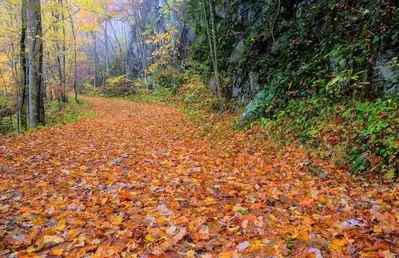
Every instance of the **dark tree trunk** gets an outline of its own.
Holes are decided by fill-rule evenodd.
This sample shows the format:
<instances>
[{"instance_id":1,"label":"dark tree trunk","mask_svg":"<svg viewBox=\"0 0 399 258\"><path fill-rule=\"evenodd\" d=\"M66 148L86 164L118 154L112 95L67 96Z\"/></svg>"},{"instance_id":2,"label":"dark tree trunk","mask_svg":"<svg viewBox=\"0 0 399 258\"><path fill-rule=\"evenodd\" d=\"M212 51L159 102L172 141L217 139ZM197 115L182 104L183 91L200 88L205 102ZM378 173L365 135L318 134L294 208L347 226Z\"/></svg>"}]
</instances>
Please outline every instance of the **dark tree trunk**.
<instances>
[{"instance_id":1,"label":"dark tree trunk","mask_svg":"<svg viewBox=\"0 0 399 258\"><path fill-rule=\"evenodd\" d=\"M21 11L21 19L22 25L21 29L20 48L20 90L19 111L20 117L19 117L21 128L22 130L26 130L28 127L27 104L28 100L28 89L27 91L28 83L28 72L26 46L27 20L27 5L26 0L22 0Z\"/></svg>"}]
</instances>

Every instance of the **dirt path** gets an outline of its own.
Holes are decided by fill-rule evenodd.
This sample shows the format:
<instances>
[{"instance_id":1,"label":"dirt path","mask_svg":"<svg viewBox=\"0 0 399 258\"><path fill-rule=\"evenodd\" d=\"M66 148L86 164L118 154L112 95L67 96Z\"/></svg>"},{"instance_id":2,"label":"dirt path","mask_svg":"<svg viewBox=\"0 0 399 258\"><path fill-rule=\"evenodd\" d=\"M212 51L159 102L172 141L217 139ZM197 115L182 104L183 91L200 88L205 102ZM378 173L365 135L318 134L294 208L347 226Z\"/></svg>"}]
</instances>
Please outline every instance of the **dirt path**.
<instances>
[{"instance_id":1,"label":"dirt path","mask_svg":"<svg viewBox=\"0 0 399 258\"><path fill-rule=\"evenodd\" d=\"M308 160L300 149L288 148L278 151L268 143L238 132L227 138L210 140L200 136L197 127L173 109L159 105L136 104L120 100L90 99L96 108L98 116L62 126L38 131L24 135L0 140L0 257L220 257L360 257L392 257L398 252L399 229L398 186L385 186L365 181L354 181L331 164Z\"/></svg>"}]
</instances>

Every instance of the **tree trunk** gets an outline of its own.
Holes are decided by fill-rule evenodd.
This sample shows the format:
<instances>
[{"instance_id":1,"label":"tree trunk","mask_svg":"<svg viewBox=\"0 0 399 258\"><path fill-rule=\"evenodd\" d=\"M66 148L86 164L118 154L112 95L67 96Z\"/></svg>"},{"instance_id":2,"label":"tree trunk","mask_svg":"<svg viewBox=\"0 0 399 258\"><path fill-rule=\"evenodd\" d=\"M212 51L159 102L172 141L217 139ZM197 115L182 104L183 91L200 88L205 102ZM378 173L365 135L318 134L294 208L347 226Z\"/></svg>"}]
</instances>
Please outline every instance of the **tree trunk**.
<instances>
[{"instance_id":1,"label":"tree trunk","mask_svg":"<svg viewBox=\"0 0 399 258\"><path fill-rule=\"evenodd\" d=\"M213 44L214 64L214 71L216 82L217 92L217 96L220 102L222 99L222 92L220 87L220 83L218 65L218 61L217 46L216 29L215 25L214 12L212 4L212 0L209 0L209 4L211 21L211 26L212 32Z\"/></svg>"},{"instance_id":2,"label":"tree trunk","mask_svg":"<svg viewBox=\"0 0 399 258\"><path fill-rule=\"evenodd\" d=\"M108 35L108 20L105 20L105 26L104 33L105 33L104 37L105 43L105 55L106 71L106 79L108 79L109 75L109 52Z\"/></svg>"},{"instance_id":3,"label":"tree trunk","mask_svg":"<svg viewBox=\"0 0 399 258\"><path fill-rule=\"evenodd\" d=\"M97 42L96 35L97 34L93 33L94 41L94 82L93 84L95 89L97 86L97 58L98 60L97 53Z\"/></svg>"},{"instance_id":4,"label":"tree trunk","mask_svg":"<svg viewBox=\"0 0 399 258\"><path fill-rule=\"evenodd\" d=\"M73 85L75 96L75 100L78 104L79 102L78 97L77 82L78 84L77 61L77 51L76 40L76 36L74 26L72 19L71 20L72 26L72 30L74 42L73 44L74 48L74 80Z\"/></svg>"},{"instance_id":5,"label":"tree trunk","mask_svg":"<svg viewBox=\"0 0 399 258\"><path fill-rule=\"evenodd\" d=\"M68 99L66 87L66 49L67 51L66 44L66 27L64 23L65 21L65 16L64 9L62 9L61 20L62 18L63 23L62 27L63 41L62 55L63 65L63 74L62 78L63 78L62 84L63 88L63 96L62 94L63 99L63 103L67 103L68 101ZM63 1L61 0L59 0L59 1L61 8L63 5Z\"/></svg>"},{"instance_id":6,"label":"tree trunk","mask_svg":"<svg viewBox=\"0 0 399 258\"><path fill-rule=\"evenodd\" d=\"M45 125L45 116L43 96L42 81L43 46L42 41L42 32L41 9L41 4L40 0L27 0L27 19L28 37L29 69L28 106L29 128L36 128L38 124Z\"/></svg>"},{"instance_id":7,"label":"tree trunk","mask_svg":"<svg viewBox=\"0 0 399 258\"><path fill-rule=\"evenodd\" d=\"M117 35L115 30L113 26L111 21L109 19L108 21L109 23L111 28L116 41L119 49L120 56L122 57L123 53L123 49Z\"/></svg>"},{"instance_id":8,"label":"tree trunk","mask_svg":"<svg viewBox=\"0 0 399 258\"><path fill-rule=\"evenodd\" d=\"M22 24L21 28L20 49L20 85L19 116L19 120L22 130L26 130L28 127L27 106L28 98L28 92L27 88L28 84L28 72L26 47L27 19L27 5L26 0L22 0L21 11L21 20Z\"/></svg>"},{"instance_id":9,"label":"tree trunk","mask_svg":"<svg viewBox=\"0 0 399 258\"><path fill-rule=\"evenodd\" d=\"M65 63L65 37L64 35L63 42L63 47L61 48L59 40L56 41L54 46L56 54L57 70L57 85L56 96L58 101L62 107L63 110L67 99L65 91L65 81L66 83L65 74L65 68L66 70ZM53 16L56 20L56 22L53 27L57 35L59 31L59 22L62 17L60 19L60 13L59 11L55 11L54 13L53 11ZM58 3L61 7L63 3L61 0L58 0ZM63 29L63 33L65 33L64 29ZM65 28L64 24L63 27L64 28Z\"/></svg>"},{"instance_id":10,"label":"tree trunk","mask_svg":"<svg viewBox=\"0 0 399 258\"><path fill-rule=\"evenodd\" d=\"M206 1L207 0L202 0L203 5L203 9L205 21L206 29L208 37L208 43L209 45L211 58L213 66L214 75L216 83L216 94L220 102L222 98L221 93L219 77L218 66L217 51L216 34L215 30L214 17L212 4L211 1L213 0L209 0L210 19L210 23L208 20Z\"/></svg>"},{"instance_id":11,"label":"tree trunk","mask_svg":"<svg viewBox=\"0 0 399 258\"><path fill-rule=\"evenodd\" d=\"M146 47L143 37L142 38L141 33L139 33L141 41L142 55L142 60L143 70L144 80L146 84L147 82L147 74L145 70L147 69L146 52Z\"/></svg>"},{"instance_id":12,"label":"tree trunk","mask_svg":"<svg viewBox=\"0 0 399 258\"><path fill-rule=\"evenodd\" d=\"M125 45L124 62L124 68L125 78L128 79L129 77L129 67L128 69L129 63L129 54L128 56L129 51L128 50L129 46L127 32L126 28L126 24L124 23L123 22L122 27L123 32L125 43L124 41Z\"/></svg>"},{"instance_id":13,"label":"tree trunk","mask_svg":"<svg viewBox=\"0 0 399 258\"><path fill-rule=\"evenodd\" d=\"M78 85L77 67L77 50L76 37L75 28L72 16L69 11L69 14L71 25L72 32L73 38L74 57L74 79L73 84L74 92L75 96L74 97L76 102L79 103L78 96L77 83ZM67 9L69 10L69 8Z\"/></svg>"},{"instance_id":14,"label":"tree trunk","mask_svg":"<svg viewBox=\"0 0 399 258\"><path fill-rule=\"evenodd\" d=\"M210 51L211 61L212 59L212 64L214 64L214 60L213 47L211 36L209 25L208 17L207 14L206 5L206 1L204 0L202 0L204 16L206 29L207 34L208 38L208 42Z\"/></svg>"}]
</instances>

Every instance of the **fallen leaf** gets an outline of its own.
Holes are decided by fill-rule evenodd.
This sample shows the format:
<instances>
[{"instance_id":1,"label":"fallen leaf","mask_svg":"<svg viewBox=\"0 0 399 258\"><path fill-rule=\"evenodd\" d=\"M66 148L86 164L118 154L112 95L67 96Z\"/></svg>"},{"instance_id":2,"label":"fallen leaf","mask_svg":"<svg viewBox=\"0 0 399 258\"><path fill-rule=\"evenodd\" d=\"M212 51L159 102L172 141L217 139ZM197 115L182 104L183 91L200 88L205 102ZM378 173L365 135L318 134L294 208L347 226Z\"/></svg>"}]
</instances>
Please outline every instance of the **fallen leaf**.
<instances>
[{"instance_id":1,"label":"fallen leaf","mask_svg":"<svg viewBox=\"0 0 399 258\"><path fill-rule=\"evenodd\" d=\"M56 228L56 230L61 231L63 231L66 227L66 221L67 220L63 219L59 221L58 222Z\"/></svg>"},{"instance_id":2,"label":"fallen leaf","mask_svg":"<svg viewBox=\"0 0 399 258\"><path fill-rule=\"evenodd\" d=\"M256 219L257 218L253 215L249 214L246 214L242 216L244 217L244 218L250 222L254 222Z\"/></svg>"},{"instance_id":3,"label":"fallen leaf","mask_svg":"<svg viewBox=\"0 0 399 258\"><path fill-rule=\"evenodd\" d=\"M110 221L112 225L120 225L122 223L123 219L123 217L118 215L113 215L111 216L110 217Z\"/></svg>"},{"instance_id":4,"label":"fallen leaf","mask_svg":"<svg viewBox=\"0 0 399 258\"><path fill-rule=\"evenodd\" d=\"M336 252L343 252L345 248L346 244L347 246L347 241L345 239L341 239L335 238L337 239L333 239L330 244L329 247L330 250Z\"/></svg>"},{"instance_id":5,"label":"fallen leaf","mask_svg":"<svg viewBox=\"0 0 399 258\"><path fill-rule=\"evenodd\" d=\"M64 249L53 249L52 252L52 254L56 256L60 256L64 253Z\"/></svg>"},{"instance_id":6,"label":"fallen leaf","mask_svg":"<svg viewBox=\"0 0 399 258\"><path fill-rule=\"evenodd\" d=\"M243 242L238 245L237 244L237 248L236 246L237 250L241 252L244 251L249 247L250 247L250 243L248 241L244 241L246 242Z\"/></svg>"},{"instance_id":7,"label":"fallen leaf","mask_svg":"<svg viewBox=\"0 0 399 258\"><path fill-rule=\"evenodd\" d=\"M56 236L51 236L45 235L43 239L43 243L44 245L49 244L56 245L54 244L59 244L64 242L64 239L62 237Z\"/></svg>"},{"instance_id":8,"label":"fallen leaf","mask_svg":"<svg viewBox=\"0 0 399 258\"><path fill-rule=\"evenodd\" d=\"M181 228L177 234L177 235L174 236L172 240L172 243L170 244L174 245L178 243L179 241L183 239L187 232L186 228L184 227L182 228Z\"/></svg>"},{"instance_id":9,"label":"fallen leaf","mask_svg":"<svg viewBox=\"0 0 399 258\"><path fill-rule=\"evenodd\" d=\"M145 237L145 240L149 242L154 242L156 240L153 235L149 234L148 233Z\"/></svg>"}]
</instances>

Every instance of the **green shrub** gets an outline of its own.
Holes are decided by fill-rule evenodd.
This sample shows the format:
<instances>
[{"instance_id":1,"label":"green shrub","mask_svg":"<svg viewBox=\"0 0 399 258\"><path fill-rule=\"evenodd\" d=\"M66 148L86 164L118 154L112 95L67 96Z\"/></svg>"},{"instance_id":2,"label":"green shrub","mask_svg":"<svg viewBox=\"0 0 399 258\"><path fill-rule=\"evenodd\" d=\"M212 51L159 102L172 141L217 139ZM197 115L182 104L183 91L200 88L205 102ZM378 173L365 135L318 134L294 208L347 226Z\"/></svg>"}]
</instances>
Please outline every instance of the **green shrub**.
<instances>
[{"instance_id":1,"label":"green shrub","mask_svg":"<svg viewBox=\"0 0 399 258\"><path fill-rule=\"evenodd\" d=\"M161 88L166 88L170 89L174 92L176 93L180 86L182 85L183 81L183 75L179 70L172 66L164 66L166 67L159 68L155 70L150 79L150 88L153 90L157 90Z\"/></svg>"},{"instance_id":2,"label":"green shrub","mask_svg":"<svg viewBox=\"0 0 399 258\"><path fill-rule=\"evenodd\" d=\"M88 83L84 83L81 88L81 94L87 95L90 96L98 96L102 93L101 92L99 88L95 88L92 84Z\"/></svg>"},{"instance_id":3,"label":"green shrub","mask_svg":"<svg viewBox=\"0 0 399 258\"><path fill-rule=\"evenodd\" d=\"M126 79L124 75L121 76L108 78L105 87L101 89L101 92L106 96L127 96L132 95L138 93L142 88L143 90L144 85L141 81L137 80L134 80Z\"/></svg>"},{"instance_id":4,"label":"green shrub","mask_svg":"<svg viewBox=\"0 0 399 258\"><path fill-rule=\"evenodd\" d=\"M174 95L171 89L165 88L160 88L159 90L153 91L148 92L143 90L132 96L131 100L135 102L146 103L167 103L171 102L171 99Z\"/></svg>"},{"instance_id":5,"label":"green shrub","mask_svg":"<svg viewBox=\"0 0 399 258\"><path fill-rule=\"evenodd\" d=\"M14 130L16 126L16 124L17 114L16 116L17 111L16 102L15 104L16 97L14 96L8 96L0 95L0 133L6 133L10 132Z\"/></svg>"},{"instance_id":6,"label":"green shrub","mask_svg":"<svg viewBox=\"0 0 399 258\"><path fill-rule=\"evenodd\" d=\"M215 96L204 82L201 76L197 74L186 74L185 77L185 82L179 92L179 95L181 95L181 101L180 110L184 113L190 115L191 117L201 119L205 117L213 114L218 103L217 97Z\"/></svg>"},{"instance_id":7,"label":"green shrub","mask_svg":"<svg viewBox=\"0 0 399 258\"><path fill-rule=\"evenodd\" d=\"M353 131L348 151L347 159L352 162L352 171L363 171L368 169L372 169L376 166L381 169L390 170L399 168L399 106L397 102L390 100L385 100L379 99L374 102L357 102L340 115L344 118L347 125L352 125Z\"/></svg>"},{"instance_id":8,"label":"green shrub","mask_svg":"<svg viewBox=\"0 0 399 258\"><path fill-rule=\"evenodd\" d=\"M285 108L278 111L270 118L263 118L259 123L268 129L270 136L276 139L291 142L298 140L321 150L326 157L334 156L347 163L353 172L372 172L377 171L385 173L398 173L399 161L399 103L392 100L380 99L373 101L352 101L341 103L336 103L329 99L317 96L302 100L291 100Z\"/></svg>"}]
</instances>

